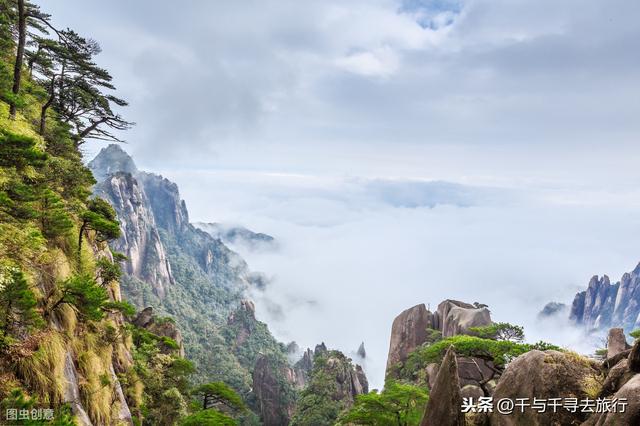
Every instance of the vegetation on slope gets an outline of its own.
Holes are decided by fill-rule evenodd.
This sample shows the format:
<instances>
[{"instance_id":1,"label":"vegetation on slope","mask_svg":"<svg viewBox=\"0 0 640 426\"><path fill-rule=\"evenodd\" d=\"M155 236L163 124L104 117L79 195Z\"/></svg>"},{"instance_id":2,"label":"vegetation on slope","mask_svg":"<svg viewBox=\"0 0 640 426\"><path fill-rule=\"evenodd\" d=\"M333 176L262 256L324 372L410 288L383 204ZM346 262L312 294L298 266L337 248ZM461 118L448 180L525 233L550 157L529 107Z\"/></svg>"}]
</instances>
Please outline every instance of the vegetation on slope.
<instances>
[{"instance_id":1,"label":"vegetation on slope","mask_svg":"<svg viewBox=\"0 0 640 426\"><path fill-rule=\"evenodd\" d=\"M176 342L128 324L125 318L134 314L133 307L120 298L118 257L111 253L106 244L120 233L115 213L107 202L90 196L95 179L82 162L80 147L88 138L118 140L116 132L132 125L115 111L127 103L113 95L111 76L93 61L100 48L96 42L82 37L71 30L57 30L36 5L24 0L0 0L0 402L2 414L52 410L51 417L41 411L38 418L17 418L21 424L71 425L86 415L94 424L111 425L127 421L129 410L135 424L171 425L191 421L192 417L223 419L231 425L238 413L226 413L218 404L239 399L230 389L213 404L204 408L197 405L190 381L194 366L176 353Z\"/></svg>"}]
</instances>

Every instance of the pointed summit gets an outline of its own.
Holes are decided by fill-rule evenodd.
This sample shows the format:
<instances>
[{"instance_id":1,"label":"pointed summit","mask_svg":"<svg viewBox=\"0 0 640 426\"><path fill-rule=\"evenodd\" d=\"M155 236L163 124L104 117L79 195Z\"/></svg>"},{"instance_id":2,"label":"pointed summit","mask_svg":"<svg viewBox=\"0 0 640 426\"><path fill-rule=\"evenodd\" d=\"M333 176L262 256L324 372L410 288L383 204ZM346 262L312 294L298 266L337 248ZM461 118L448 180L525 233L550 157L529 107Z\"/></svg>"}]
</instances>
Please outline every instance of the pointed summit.
<instances>
[{"instance_id":1,"label":"pointed summit","mask_svg":"<svg viewBox=\"0 0 640 426\"><path fill-rule=\"evenodd\" d=\"M107 177L118 172L124 172L134 174L138 171L136 166L131 156L127 153L117 144L111 144L102 149L98 154L87 166L92 170L95 178L98 182L102 181Z\"/></svg>"}]
</instances>

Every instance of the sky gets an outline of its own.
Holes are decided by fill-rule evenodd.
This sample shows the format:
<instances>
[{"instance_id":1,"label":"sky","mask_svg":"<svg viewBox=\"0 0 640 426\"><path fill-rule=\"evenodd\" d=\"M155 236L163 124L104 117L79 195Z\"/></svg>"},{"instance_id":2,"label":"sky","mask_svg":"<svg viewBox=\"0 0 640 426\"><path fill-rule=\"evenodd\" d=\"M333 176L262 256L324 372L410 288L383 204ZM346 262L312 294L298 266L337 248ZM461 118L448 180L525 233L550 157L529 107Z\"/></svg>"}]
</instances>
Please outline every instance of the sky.
<instances>
[{"instance_id":1,"label":"sky","mask_svg":"<svg viewBox=\"0 0 640 426\"><path fill-rule=\"evenodd\" d=\"M103 50L97 61L112 72L119 95L131 103L122 113L137 125L123 136L140 169L161 173L178 183L194 221L237 223L275 236L281 244L277 252L242 252L251 266L273 278L266 292L252 295L258 300L258 313L280 338L311 346L321 340L348 353L364 340L369 354L366 367L376 387L381 383L391 322L404 308L423 302L435 307L444 297L487 303L497 319L524 324L531 338L558 338L558 327L544 328L534 315L549 300L568 302L592 275L607 273L615 280L640 261L639 133L640 123L640 31L640 3L617 0L428 0L143 1L52 0L42 5L58 27L70 27L101 42ZM91 157L102 145L88 142L85 153Z\"/></svg>"}]
</instances>

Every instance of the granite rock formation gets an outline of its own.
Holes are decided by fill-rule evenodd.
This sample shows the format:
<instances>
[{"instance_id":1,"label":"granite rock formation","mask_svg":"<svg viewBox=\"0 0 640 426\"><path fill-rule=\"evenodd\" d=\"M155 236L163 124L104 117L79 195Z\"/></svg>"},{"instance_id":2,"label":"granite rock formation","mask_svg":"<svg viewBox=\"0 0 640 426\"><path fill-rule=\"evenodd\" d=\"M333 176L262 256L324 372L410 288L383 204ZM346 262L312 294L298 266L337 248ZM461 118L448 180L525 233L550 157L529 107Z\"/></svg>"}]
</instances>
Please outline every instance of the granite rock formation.
<instances>
[{"instance_id":1,"label":"granite rock formation","mask_svg":"<svg viewBox=\"0 0 640 426\"><path fill-rule=\"evenodd\" d=\"M574 323L582 326L589 330L600 330L612 327L623 327L627 332L640 327L640 263L633 271L624 274L618 282L612 284L608 276L601 277L596 276L592 277L586 290L578 293L575 297L571 308L570 319Z\"/></svg>"},{"instance_id":2,"label":"granite rock formation","mask_svg":"<svg viewBox=\"0 0 640 426\"><path fill-rule=\"evenodd\" d=\"M420 426L464 426L465 422L464 415L460 408L462 404L462 397L460 391L460 385L458 377L458 370L455 353L453 348L449 348L440 366L432 388L422 421Z\"/></svg>"},{"instance_id":3,"label":"granite rock formation","mask_svg":"<svg viewBox=\"0 0 640 426\"><path fill-rule=\"evenodd\" d=\"M545 351L532 350L518 357L509 364L502 375L494 392L493 397L495 401L505 398L516 400L516 398L527 398L532 401L534 397L539 399L560 398L577 398L581 401L589 396L586 387L590 380L599 377L599 372L595 366L570 354L551 350ZM514 426L526 424L553 424L564 425L579 424L587 419L587 414L580 412L573 413L567 410L548 410L541 412L534 410L516 410L512 415L502 415L495 411L491 417L491 426Z\"/></svg>"},{"instance_id":4,"label":"granite rock formation","mask_svg":"<svg viewBox=\"0 0 640 426\"><path fill-rule=\"evenodd\" d=\"M417 305L404 311L394 319L391 334L389 351L387 361L387 374L389 374L398 363L404 362L412 351L433 338L433 332L443 337L448 337L459 334L468 334L470 327L480 327L492 324L489 310L486 305L470 304L454 300L446 300L439 304L436 313L429 312L424 304Z\"/></svg>"}]
</instances>

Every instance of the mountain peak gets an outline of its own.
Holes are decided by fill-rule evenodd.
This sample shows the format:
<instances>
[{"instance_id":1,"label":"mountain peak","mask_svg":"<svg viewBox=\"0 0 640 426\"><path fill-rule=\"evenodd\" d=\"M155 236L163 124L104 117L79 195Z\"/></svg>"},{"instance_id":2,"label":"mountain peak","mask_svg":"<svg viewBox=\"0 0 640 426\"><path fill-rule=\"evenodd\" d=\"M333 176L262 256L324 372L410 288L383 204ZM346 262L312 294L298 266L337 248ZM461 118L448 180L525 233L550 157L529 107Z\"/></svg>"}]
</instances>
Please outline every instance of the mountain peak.
<instances>
[{"instance_id":1,"label":"mountain peak","mask_svg":"<svg viewBox=\"0 0 640 426\"><path fill-rule=\"evenodd\" d=\"M92 171L97 181L101 181L110 175L120 172L135 174L138 170L131 156L117 144L111 144L101 150L93 160L87 165Z\"/></svg>"}]
</instances>

